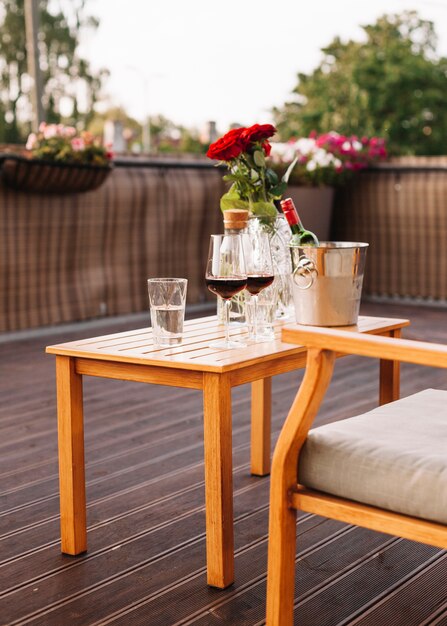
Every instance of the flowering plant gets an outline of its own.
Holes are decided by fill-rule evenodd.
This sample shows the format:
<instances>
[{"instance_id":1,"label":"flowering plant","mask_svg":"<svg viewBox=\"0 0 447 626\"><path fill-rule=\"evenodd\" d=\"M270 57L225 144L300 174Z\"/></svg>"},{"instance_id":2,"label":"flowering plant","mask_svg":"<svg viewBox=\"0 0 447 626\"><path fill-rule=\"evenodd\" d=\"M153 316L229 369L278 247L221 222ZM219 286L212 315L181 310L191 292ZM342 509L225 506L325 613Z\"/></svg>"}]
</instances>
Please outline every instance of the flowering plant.
<instances>
[{"instance_id":1,"label":"flowering plant","mask_svg":"<svg viewBox=\"0 0 447 626\"><path fill-rule=\"evenodd\" d=\"M376 162L385 159L387 155L384 139L373 137L372 138L340 135L334 131L319 135L313 133L307 138L292 139L286 143L278 143L272 144L271 156L275 167L280 170L282 165L286 165L296 158L296 165L291 174L291 181L299 184L315 186L340 184L344 182L357 171L363 169Z\"/></svg>"},{"instance_id":2,"label":"flowering plant","mask_svg":"<svg viewBox=\"0 0 447 626\"><path fill-rule=\"evenodd\" d=\"M40 123L38 134L30 133L25 147L30 151L32 157L58 163L87 164L103 166L108 165L113 156L112 152L98 138L93 136L90 132L84 131L78 134L75 128L58 124L48 124Z\"/></svg>"},{"instance_id":3,"label":"flowering plant","mask_svg":"<svg viewBox=\"0 0 447 626\"><path fill-rule=\"evenodd\" d=\"M231 182L231 188L221 197L220 206L222 211L232 208L249 209L253 214L268 215L277 215L274 200L279 199L285 191L286 185L286 175L281 181L276 172L267 165L266 157L270 155L272 145L267 141L276 131L275 127L269 124L260 125L256 124L252 126L232 129L210 146L207 153L208 157L226 165L230 172L224 176L224 180Z\"/></svg>"}]
</instances>

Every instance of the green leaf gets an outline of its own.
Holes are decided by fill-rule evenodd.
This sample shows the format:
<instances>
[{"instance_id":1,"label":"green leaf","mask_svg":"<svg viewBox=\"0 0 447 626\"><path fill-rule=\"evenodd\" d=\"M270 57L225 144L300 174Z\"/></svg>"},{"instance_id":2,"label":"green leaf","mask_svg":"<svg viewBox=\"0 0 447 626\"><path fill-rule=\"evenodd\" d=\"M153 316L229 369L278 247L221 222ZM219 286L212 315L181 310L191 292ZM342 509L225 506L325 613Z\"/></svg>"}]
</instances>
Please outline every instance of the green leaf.
<instances>
[{"instance_id":1,"label":"green leaf","mask_svg":"<svg viewBox=\"0 0 447 626\"><path fill-rule=\"evenodd\" d=\"M253 159L249 153L245 153L244 157L246 162L250 168L253 168L255 164Z\"/></svg>"},{"instance_id":2,"label":"green leaf","mask_svg":"<svg viewBox=\"0 0 447 626\"><path fill-rule=\"evenodd\" d=\"M256 170L252 169L250 171L250 176L252 181L257 181L259 178L259 174Z\"/></svg>"},{"instance_id":3,"label":"green leaf","mask_svg":"<svg viewBox=\"0 0 447 626\"><path fill-rule=\"evenodd\" d=\"M255 202L251 204L251 210L253 214L257 215L272 216L272 217L276 216L278 212L277 212L276 208L273 203L260 201L259 202Z\"/></svg>"},{"instance_id":4,"label":"green leaf","mask_svg":"<svg viewBox=\"0 0 447 626\"><path fill-rule=\"evenodd\" d=\"M226 210L235 208L248 210L249 204L247 201L241 200L237 191L233 186L229 191L222 196L220 202L220 206L222 213Z\"/></svg>"},{"instance_id":5,"label":"green leaf","mask_svg":"<svg viewBox=\"0 0 447 626\"><path fill-rule=\"evenodd\" d=\"M287 183L283 181L282 182L275 186L276 187L271 188L269 193L276 199L279 199L283 195L287 188Z\"/></svg>"},{"instance_id":6,"label":"green leaf","mask_svg":"<svg viewBox=\"0 0 447 626\"><path fill-rule=\"evenodd\" d=\"M237 181L241 181L245 182L246 178L243 174L238 173L234 173L232 174L227 174L223 176L223 180L236 182Z\"/></svg>"},{"instance_id":7,"label":"green leaf","mask_svg":"<svg viewBox=\"0 0 447 626\"><path fill-rule=\"evenodd\" d=\"M265 165L265 156L262 150L256 150L253 155L253 159L255 164L259 167L264 167Z\"/></svg>"},{"instance_id":8,"label":"green leaf","mask_svg":"<svg viewBox=\"0 0 447 626\"><path fill-rule=\"evenodd\" d=\"M269 183L273 186L277 185L278 181L278 177L275 171L269 168L268 167L265 171L265 176Z\"/></svg>"}]
</instances>

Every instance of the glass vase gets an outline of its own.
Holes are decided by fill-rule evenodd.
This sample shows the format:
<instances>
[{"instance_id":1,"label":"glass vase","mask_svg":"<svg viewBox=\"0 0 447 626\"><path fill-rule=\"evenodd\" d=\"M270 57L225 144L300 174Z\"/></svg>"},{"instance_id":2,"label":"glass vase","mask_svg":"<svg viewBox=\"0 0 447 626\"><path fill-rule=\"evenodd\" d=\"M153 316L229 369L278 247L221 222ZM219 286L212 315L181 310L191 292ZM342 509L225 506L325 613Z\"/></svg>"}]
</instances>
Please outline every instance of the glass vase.
<instances>
[{"instance_id":1,"label":"glass vase","mask_svg":"<svg viewBox=\"0 0 447 626\"><path fill-rule=\"evenodd\" d=\"M245 290L238 293L230 299L229 322L231 325L244 326L246 325L246 315L245 308L248 295ZM220 298L217 299L217 316L219 324L225 324L225 302ZM227 235L241 235L246 232L246 227L242 228L225 228L224 232Z\"/></svg>"},{"instance_id":2,"label":"glass vase","mask_svg":"<svg viewBox=\"0 0 447 626\"><path fill-rule=\"evenodd\" d=\"M269 237L275 277L274 284L277 296L276 315L276 319L288 319L294 317L293 295L291 278L292 268L290 251L288 246L291 236L290 228L283 214L278 213L276 216L250 216L248 223L248 232L255 232L261 230L268 233Z\"/></svg>"}]
</instances>

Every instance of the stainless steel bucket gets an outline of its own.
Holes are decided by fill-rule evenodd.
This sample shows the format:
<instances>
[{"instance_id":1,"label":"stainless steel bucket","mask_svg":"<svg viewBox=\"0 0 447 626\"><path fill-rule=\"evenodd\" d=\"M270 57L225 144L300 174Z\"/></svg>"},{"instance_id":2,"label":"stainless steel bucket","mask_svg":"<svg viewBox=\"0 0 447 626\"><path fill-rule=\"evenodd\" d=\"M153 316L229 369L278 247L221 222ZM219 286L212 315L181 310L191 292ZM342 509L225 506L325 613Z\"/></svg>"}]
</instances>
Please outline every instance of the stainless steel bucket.
<instances>
[{"instance_id":1,"label":"stainless steel bucket","mask_svg":"<svg viewBox=\"0 0 447 626\"><path fill-rule=\"evenodd\" d=\"M297 323L306 325L325 326L341 326L357 324L360 303L366 252L369 244L365 243L345 242L320 242L319 247L301 246L290 246L293 269L293 297Z\"/></svg>"}]
</instances>

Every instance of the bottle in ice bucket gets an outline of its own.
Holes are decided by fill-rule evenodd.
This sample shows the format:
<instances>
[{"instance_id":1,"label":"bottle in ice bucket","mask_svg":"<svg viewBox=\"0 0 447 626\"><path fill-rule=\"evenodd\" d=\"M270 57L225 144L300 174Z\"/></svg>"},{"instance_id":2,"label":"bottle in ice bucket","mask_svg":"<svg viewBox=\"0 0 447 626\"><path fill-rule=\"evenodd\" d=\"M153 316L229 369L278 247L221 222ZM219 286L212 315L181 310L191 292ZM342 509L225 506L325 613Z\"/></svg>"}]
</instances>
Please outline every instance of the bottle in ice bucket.
<instances>
[{"instance_id":1,"label":"bottle in ice bucket","mask_svg":"<svg viewBox=\"0 0 447 626\"><path fill-rule=\"evenodd\" d=\"M248 210L240 209L228 209L223 212L224 226L224 233L227 235L235 235L247 232L248 214ZM231 298L230 309L229 315L231 324L236 324L243 325L246 323L245 308L245 303L247 295L245 289ZM222 299L218 297L217 304L217 314L219 323L224 323L224 308Z\"/></svg>"},{"instance_id":2,"label":"bottle in ice bucket","mask_svg":"<svg viewBox=\"0 0 447 626\"><path fill-rule=\"evenodd\" d=\"M292 198L286 198L280 202L282 210L292 232L292 236L290 242L290 246L319 246L319 241L315 234L305 229L300 219Z\"/></svg>"}]
</instances>

